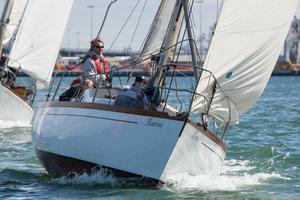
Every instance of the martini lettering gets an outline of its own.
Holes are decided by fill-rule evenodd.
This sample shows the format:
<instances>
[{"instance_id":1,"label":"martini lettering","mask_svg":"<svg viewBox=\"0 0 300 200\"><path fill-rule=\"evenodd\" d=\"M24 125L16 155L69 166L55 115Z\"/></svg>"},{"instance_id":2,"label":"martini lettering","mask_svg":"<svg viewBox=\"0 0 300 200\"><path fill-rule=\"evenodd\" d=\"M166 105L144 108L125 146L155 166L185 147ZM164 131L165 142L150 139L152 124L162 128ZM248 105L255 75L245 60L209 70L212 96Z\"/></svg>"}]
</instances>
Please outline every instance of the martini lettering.
<instances>
[{"instance_id":1,"label":"martini lettering","mask_svg":"<svg viewBox=\"0 0 300 200\"><path fill-rule=\"evenodd\" d=\"M163 127L162 123L158 122L159 121L154 121L154 118L149 118L147 122L147 125L151 126L158 127L162 128Z\"/></svg>"}]
</instances>

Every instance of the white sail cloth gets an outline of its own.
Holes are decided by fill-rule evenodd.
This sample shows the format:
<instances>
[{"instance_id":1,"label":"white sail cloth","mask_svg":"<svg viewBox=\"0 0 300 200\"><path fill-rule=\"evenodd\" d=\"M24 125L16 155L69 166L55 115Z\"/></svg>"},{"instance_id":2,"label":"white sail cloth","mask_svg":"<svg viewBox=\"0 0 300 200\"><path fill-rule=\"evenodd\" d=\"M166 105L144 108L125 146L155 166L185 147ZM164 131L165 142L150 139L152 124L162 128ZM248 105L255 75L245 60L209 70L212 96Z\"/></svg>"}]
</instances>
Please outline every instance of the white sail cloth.
<instances>
[{"instance_id":1,"label":"white sail cloth","mask_svg":"<svg viewBox=\"0 0 300 200\"><path fill-rule=\"evenodd\" d=\"M285 39L298 4L298 0L225 0L222 8L213 38L203 67L213 73L219 85L217 88L208 114L225 123L235 123L239 121L240 115L248 110L256 101L262 93L269 79ZM212 94L212 90L214 83L209 77L206 71L204 72L195 91L207 97L208 101L204 101L204 98L196 95L192 105L192 111L198 113L202 113L207 111L209 101Z\"/></svg>"},{"instance_id":2,"label":"white sail cloth","mask_svg":"<svg viewBox=\"0 0 300 200\"><path fill-rule=\"evenodd\" d=\"M27 1L28 0L13 0L13 4L12 8L8 21L9 22L5 25L3 37L3 44L6 44L12 37L16 30L16 29L20 22L20 20L23 14Z\"/></svg>"},{"instance_id":3,"label":"white sail cloth","mask_svg":"<svg viewBox=\"0 0 300 200\"><path fill-rule=\"evenodd\" d=\"M150 54L152 52L158 52L160 49L164 39L170 20L171 20L172 12L175 6L176 0L162 0L160 4L159 8L152 23L149 31L144 44L140 53L140 58L144 55Z\"/></svg>"},{"instance_id":4,"label":"white sail cloth","mask_svg":"<svg viewBox=\"0 0 300 200\"><path fill-rule=\"evenodd\" d=\"M21 70L35 79L43 83L49 83L51 79L52 74L57 57L64 32L72 6L74 0L29 0L17 35L9 56L9 66L17 69L21 67Z\"/></svg>"}]
</instances>

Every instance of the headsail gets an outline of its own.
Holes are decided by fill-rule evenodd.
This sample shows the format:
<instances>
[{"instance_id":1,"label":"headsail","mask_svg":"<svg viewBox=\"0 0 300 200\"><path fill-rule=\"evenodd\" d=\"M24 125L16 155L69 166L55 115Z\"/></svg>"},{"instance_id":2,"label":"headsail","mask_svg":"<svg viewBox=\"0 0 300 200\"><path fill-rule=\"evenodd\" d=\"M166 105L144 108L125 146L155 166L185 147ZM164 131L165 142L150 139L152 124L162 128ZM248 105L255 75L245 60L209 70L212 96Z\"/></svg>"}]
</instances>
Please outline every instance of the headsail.
<instances>
[{"instance_id":1,"label":"headsail","mask_svg":"<svg viewBox=\"0 0 300 200\"><path fill-rule=\"evenodd\" d=\"M18 32L10 53L8 65L17 69L20 67L22 71L39 81L45 83L49 83L51 77L65 29L72 6L73 0L30 0L29 1Z\"/></svg>"},{"instance_id":2,"label":"headsail","mask_svg":"<svg viewBox=\"0 0 300 200\"><path fill-rule=\"evenodd\" d=\"M172 15L172 12L175 6L176 0L162 0L160 4L159 8L152 23L148 34L144 44L140 53L140 57L141 56L148 54L152 52L158 52L160 49L163 42L170 19Z\"/></svg>"},{"instance_id":3,"label":"headsail","mask_svg":"<svg viewBox=\"0 0 300 200\"><path fill-rule=\"evenodd\" d=\"M216 29L203 67L213 73L218 83L210 109L208 114L226 123L234 123L239 121L239 116L250 108L256 101L262 93L269 79L285 39L298 4L298 0L224 0L223 8L220 14ZM197 87L196 92L202 94L208 98L213 96L213 90L215 82L208 78L208 74L204 71ZM196 96L191 107L193 112L206 112L208 105L201 96Z\"/></svg>"}]
</instances>

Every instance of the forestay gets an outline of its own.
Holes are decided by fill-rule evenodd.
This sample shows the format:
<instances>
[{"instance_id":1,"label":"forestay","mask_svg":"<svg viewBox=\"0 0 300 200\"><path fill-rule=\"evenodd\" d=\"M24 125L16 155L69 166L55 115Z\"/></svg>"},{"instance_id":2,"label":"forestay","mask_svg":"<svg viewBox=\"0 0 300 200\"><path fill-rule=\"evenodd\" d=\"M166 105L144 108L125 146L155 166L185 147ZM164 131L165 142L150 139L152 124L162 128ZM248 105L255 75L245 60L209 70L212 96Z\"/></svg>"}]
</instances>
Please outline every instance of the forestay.
<instances>
[{"instance_id":1,"label":"forestay","mask_svg":"<svg viewBox=\"0 0 300 200\"><path fill-rule=\"evenodd\" d=\"M35 79L43 83L49 83L52 75L53 70L60 47L64 32L72 6L74 0L29 0L18 32L9 57L9 61L8 65L17 69L21 67L21 70Z\"/></svg>"},{"instance_id":2,"label":"forestay","mask_svg":"<svg viewBox=\"0 0 300 200\"><path fill-rule=\"evenodd\" d=\"M20 22L20 20L23 14L27 1L28 0L13 0L13 5L8 20L7 18L8 23L6 25L5 23L3 42L4 44L8 42L12 37L15 32L16 29Z\"/></svg>"},{"instance_id":3,"label":"forestay","mask_svg":"<svg viewBox=\"0 0 300 200\"><path fill-rule=\"evenodd\" d=\"M144 55L149 54L153 52L158 52L160 49L164 39L172 13L173 10L175 6L176 0L162 0L160 4L159 8L152 23L144 44L140 53L141 58Z\"/></svg>"},{"instance_id":4,"label":"forestay","mask_svg":"<svg viewBox=\"0 0 300 200\"><path fill-rule=\"evenodd\" d=\"M213 38L204 64L204 68L212 72L218 83L216 91L208 114L225 123L235 123L239 121L240 115L248 110L256 101L262 93L269 79L287 34L297 6L298 0L225 0L222 8ZM209 99L212 95L215 82L211 78L207 72L203 72L201 79L195 91L209 98L206 102L202 97L196 95L192 105L192 112L205 113L208 106Z\"/></svg>"}]
</instances>

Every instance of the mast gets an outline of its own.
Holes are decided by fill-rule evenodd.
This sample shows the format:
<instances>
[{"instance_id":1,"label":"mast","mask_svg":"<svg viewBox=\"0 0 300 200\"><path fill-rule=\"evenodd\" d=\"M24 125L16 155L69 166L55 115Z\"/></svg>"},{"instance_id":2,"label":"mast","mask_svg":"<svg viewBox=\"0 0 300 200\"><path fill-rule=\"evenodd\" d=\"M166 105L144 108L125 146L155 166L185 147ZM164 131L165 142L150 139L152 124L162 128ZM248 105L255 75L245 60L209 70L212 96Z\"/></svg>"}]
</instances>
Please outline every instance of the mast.
<instances>
[{"instance_id":1,"label":"mast","mask_svg":"<svg viewBox=\"0 0 300 200\"><path fill-rule=\"evenodd\" d=\"M192 28L190 22L190 14L188 6L188 0L182 0L183 4L184 13L185 17L186 26L189 40L190 52L191 50L192 65L194 73L194 76L197 82L199 76L198 71L196 67L197 65L197 61L196 57L197 53L196 52L195 41L193 37L192 30L191 30Z\"/></svg>"},{"instance_id":2,"label":"mast","mask_svg":"<svg viewBox=\"0 0 300 200\"><path fill-rule=\"evenodd\" d=\"M0 21L0 54L2 53L3 45L4 30L6 25L9 23L9 17L12 9L13 1L14 0L6 0L4 6L2 15Z\"/></svg>"},{"instance_id":3,"label":"mast","mask_svg":"<svg viewBox=\"0 0 300 200\"><path fill-rule=\"evenodd\" d=\"M183 4L183 0L177 0L172 15L166 34L164 42L160 51L162 53L160 56L158 63L159 66L162 66L168 63L169 59L169 55L171 54L172 48L170 48L174 43L176 39L176 37L180 30L180 26L181 20L183 16L183 8L182 10ZM159 69L153 83L153 86L157 88L161 86L163 82L162 80L164 75L164 70L160 69Z\"/></svg>"},{"instance_id":4,"label":"mast","mask_svg":"<svg viewBox=\"0 0 300 200\"><path fill-rule=\"evenodd\" d=\"M176 37L179 33L181 26L182 18L184 14L188 34L190 50L191 50L192 64L194 72L195 79L198 80L198 72L196 68L197 63L196 56L196 49L192 32L189 18L190 14L188 6L188 0L177 0L170 21L162 47L160 51L161 52L158 63L157 62L158 66L162 66L166 65L169 61L169 57L173 49L171 48L174 44ZM154 79L149 83L150 87L152 86L156 88L155 92L151 100L152 102L159 97L159 88L163 86L165 75L165 71L164 67L160 67L156 73Z\"/></svg>"}]
</instances>

